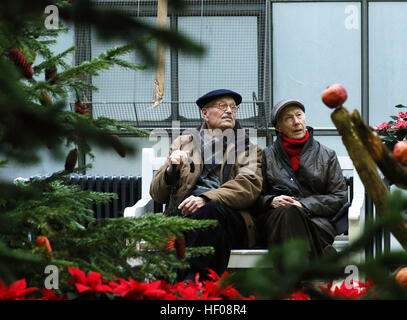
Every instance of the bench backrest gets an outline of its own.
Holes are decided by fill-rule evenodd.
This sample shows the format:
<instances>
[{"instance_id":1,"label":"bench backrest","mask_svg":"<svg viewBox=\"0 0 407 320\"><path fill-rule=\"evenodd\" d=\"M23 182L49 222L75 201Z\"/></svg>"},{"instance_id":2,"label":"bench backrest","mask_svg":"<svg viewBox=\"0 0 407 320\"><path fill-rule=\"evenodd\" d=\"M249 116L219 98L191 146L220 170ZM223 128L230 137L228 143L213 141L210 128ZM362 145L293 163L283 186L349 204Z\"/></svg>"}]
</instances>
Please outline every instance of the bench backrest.
<instances>
[{"instance_id":1,"label":"bench backrest","mask_svg":"<svg viewBox=\"0 0 407 320\"><path fill-rule=\"evenodd\" d=\"M166 162L166 157L155 157L153 148L143 148L142 151L142 193L141 197L146 199L147 198L151 198L149 191L152 180L153 179L154 171L156 171Z\"/></svg>"},{"instance_id":2,"label":"bench backrest","mask_svg":"<svg viewBox=\"0 0 407 320\"><path fill-rule=\"evenodd\" d=\"M154 172L158 170L165 162L167 158L165 157L155 157L154 150L153 148L143 148L142 151L142 198L151 198L149 193L151 182L153 178ZM350 188L349 193L350 197L349 200L352 201L352 195L356 192L364 192L363 185L360 180L356 170L354 170L354 166L352 160L347 156L339 156L338 159L342 170L351 170L353 174L353 177L347 179L347 184ZM345 173L344 176L348 176ZM352 189L357 188L354 190Z\"/></svg>"}]
</instances>

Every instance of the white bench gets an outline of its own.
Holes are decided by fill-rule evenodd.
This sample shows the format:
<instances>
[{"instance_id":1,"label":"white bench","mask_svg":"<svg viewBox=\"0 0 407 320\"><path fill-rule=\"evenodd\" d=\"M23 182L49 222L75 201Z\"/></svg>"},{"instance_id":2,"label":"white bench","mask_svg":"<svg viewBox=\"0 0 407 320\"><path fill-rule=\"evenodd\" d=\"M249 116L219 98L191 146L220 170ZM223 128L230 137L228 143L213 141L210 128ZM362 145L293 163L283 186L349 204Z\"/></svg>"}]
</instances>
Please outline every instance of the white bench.
<instances>
[{"instance_id":1,"label":"white bench","mask_svg":"<svg viewBox=\"0 0 407 320\"><path fill-rule=\"evenodd\" d=\"M342 170L348 170L352 171L343 175L353 175L353 197L352 204L348 212L349 227L348 232L348 236L341 235L336 237L333 246L339 251L358 238L361 233L364 222L365 198L365 192L364 187L349 157L338 157ZM148 212L153 212L153 208L154 202L149 193L151 182L153 178L154 171L158 170L166 161L166 157L155 157L153 148L142 148L142 183L141 198L134 206L125 208L124 213L124 217L139 217ZM228 268L248 268L254 266L256 262L268 250L241 249L243 250L232 250L229 261ZM351 260L355 262L360 262L363 257L362 252L355 255Z\"/></svg>"}]
</instances>

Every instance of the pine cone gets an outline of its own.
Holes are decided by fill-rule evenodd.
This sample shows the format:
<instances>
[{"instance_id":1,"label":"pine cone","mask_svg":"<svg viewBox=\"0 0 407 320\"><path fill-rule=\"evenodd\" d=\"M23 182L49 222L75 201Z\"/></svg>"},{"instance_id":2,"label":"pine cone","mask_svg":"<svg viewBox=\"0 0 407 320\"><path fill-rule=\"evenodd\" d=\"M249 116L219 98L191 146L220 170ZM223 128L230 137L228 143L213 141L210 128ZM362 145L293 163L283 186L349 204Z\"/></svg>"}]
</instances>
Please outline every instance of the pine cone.
<instances>
[{"instance_id":1,"label":"pine cone","mask_svg":"<svg viewBox=\"0 0 407 320\"><path fill-rule=\"evenodd\" d=\"M76 166L78 159L79 152L78 149L75 148L70 151L66 159L65 166L65 170L71 172Z\"/></svg>"},{"instance_id":2,"label":"pine cone","mask_svg":"<svg viewBox=\"0 0 407 320\"><path fill-rule=\"evenodd\" d=\"M113 148L117 151L120 156L124 158L126 155L126 150L124 146L121 142L118 136L116 135L111 135L113 144L112 143Z\"/></svg>"},{"instance_id":3,"label":"pine cone","mask_svg":"<svg viewBox=\"0 0 407 320\"><path fill-rule=\"evenodd\" d=\"M176 253L177 257L182 260L183 259L185 259L186 253L186 247L185 238L180 238L176 237L174 245L175 245Z\"/></svg>"},{"instance_id":4,"label":"pine cone","mask_svg":"<svg viewBox=\"0 0 407 320\"><path fill-rule=\"evenodd\" d=\"M91 114L91 110L87 108L86 107L84 103L79 101L76 101L75 104L75 112L84 115L89 115Z\"/></svg>"},{"instance_id":5,"label":"pine cone","mask_svg":"<svg viewBox=\"0 0 407 320\"><path fill-rule=\"evenodd\" d=\"M18 49L10 49L9 52L9 56L10 58L19 69L22 74L27 78L30 79L33 77L34 71L32 67L28 62L23 52L22 52Z\"/></svg>"}]
</instances>

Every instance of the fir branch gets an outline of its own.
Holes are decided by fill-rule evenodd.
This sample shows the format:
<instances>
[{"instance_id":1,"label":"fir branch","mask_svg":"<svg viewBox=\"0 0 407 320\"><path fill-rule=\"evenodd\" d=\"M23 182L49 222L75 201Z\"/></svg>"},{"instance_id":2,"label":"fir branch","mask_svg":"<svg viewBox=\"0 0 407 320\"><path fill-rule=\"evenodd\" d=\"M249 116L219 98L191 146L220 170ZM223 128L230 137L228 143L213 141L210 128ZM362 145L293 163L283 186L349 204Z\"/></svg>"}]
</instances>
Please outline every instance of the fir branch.
<instances>
[{"instance_id":1,"label":"fir branch","mask_svg":"<svg viewBox=\"0 0 407 320\"><path fill-rule=\"evenodd\" d=\"M153 279L159 277L175 278L177 269L184 269L189 266L186 260L179 260L174 249L164 249L169 234L176 234L181 235L184 231L212 227L217 224L215 220L201 220L185 219L178 217L167 217L161 214L148 214L139 218L121 218L100 220L90 224L87 229L73 234L65 234L63 238L64 248L69 248L69 253L65 252L66 255L71 255L83 260L87 263L91 262L103 267L103 271L112 273L129 272L128 258L137 259L141 263L132 268L133 272L139 277ZM213 247L187 248L186 254L188 258L202 255L213 254ZM148 247L144 246L141 250L137 244L141 239L148 240ZM111 264L111 262L116 260L117 264Z\"/></svg>"},{"instance_id":2,"label":"fir branch","mask_svg":"<svg viewBox=\"0 0 407 320\"><path fill-rule=\"evenodd\" d=\"M63 58L70 53L76 50L76 46L72 46L61 53L55 56L48 58L47 60L36 66L34 68L35 73L38 73L43 70L49 68L54 67L61 64Z\"/></svg>"},{"instance_id":3,"label":"fir branch","mask_svg":"<svg viewBox=\"0 0 407 320\"><path fill-rule=\"evenodd\" d=\"M105 129L108 131L112 133L130 133L135 134L139 137L148 137L151 133L147 130L138 128L130 125L122 124L115 120L103 117L100 117L96 119L95 118L94 122L97 127Z\"/></svg>"},{"instance_id":4,"label":"fir branch","mask_svg":"<svg viewBox=\"0 0 407 320\"><path fill-rule=\"evenodd\" d=\"M73 185L65 185L58 181L46 183L46 180L36 180L26 185L26 188L37 190L41 193L41 197L30 199L19 204L15 209L8 212L4 217L13 222L13 229L8 226L0 226L0 233L6 235L15 241L26 242L29 234L34 238L39 235L45 235L51 238L57 238L61 236L61 230L65 229L67 234L72 234L72 232L84 231L86 224L95 221L93 210L91 208L92 204L104 203L113 198L118 198L117 194L111 193L96 192L87 190L82 190L79 186Z\"/></svg>"},{"instance_id":5,"label":"fir branch","mask_svg":"<svg viewBox=\"0 0 407 320\"><path fill-rule=\"evenodd\" d=\"M100 54L100 56L99 57L103 59L110 59L117 56L122 55L133 52L138 49L138 44L126 44L128 45L117 46L109 49L104 53ZM148 41L150 40L145 40L145 44Z\"/></svg>"},{"instance_id":6,"label":"fir branch","mask_svg":"<svg viewBox=\"0 0 407 320\"><path fill-rule=\"evenodd\" d=\"M0 242L0 261L3 263L0 263L0 279L4 281L9 284L17 280L15 275L16 271L24 271L25 266L29 265L32 267L39 264L43 265L44 260L41 256L31 255L28 251L19 249L11 249L5 245L1 240Z\"/></svg>"},{"instance_id":7,"label":"fir branch","mask_svg":"<svg viewBox=\"0 0 407 320\"><path fill-rule=\"evenodd\" d=\"M146 68L146 66L145 65L137 64L132 63L127 61L115 58L111 58L108 60L110 60L115 64L122 67L135 70L145 70Z\"/></svg>"},{"instance_id":8,"label":"fir branch","mask_svg":"<svg viewBox=\"0 0 407 320\"><path fill-rule=\"evenodd\" d=\"M98 88L91 83L78 79L69 79L62 84L64 85L72 91L76 91L81 92L88 90L93 92L97 92L98 90Z\"/></svg>"},{"instance_id":9,"label":"fir branch","mask_svg":"<svg viewBox=\"0 0 407 320\"><path fill-rule=\"evenodd\" d=\"M72 78L78 78L85 75L90 76L88 75L94 76L98 75L98 71L105 69L107 69L112 65L111 61L104 60L96 58L91 61L83 61L80 65L74 66L57 74L54 80L55 83L62 82Z\"/></svg>"},{"instance_id":10,"label":"fir branch","mask_svg":"<svg viewBox=\"0 0 407 320\"><path fill-rule=\"evenodd\" d=\"M98 226L88 230L89 234L87 245L104 241L107 243L112 243L119 238L119 241L123 241L123 239L131 239L131 242L145 240L152 246L161 246L166 240L168 235L170 234L178 236L182 236L184 232L193 230L213 227L217 224L216 220L202 220L186 219L179 217L167 217L162 214L148 214L139 218L128 218L108 219L103 226L103 230L100 230ZM101 232L110 237L99 238Z\"/></svg>"},{"instance_id":11,"label":"fir branch","mask_svg":"<svg viewBox=\"0 0 407 320\"><path fill-rule=\"evenodd\" d=\"M135 64L120 60L116 58L116 56L125 54L139 47L137 44L130 44L128 45L120 46L110 49L106 52L101 54L95 58L90 61L86 61L81 64L77 66L72 67L56 75L56 77L52 80L56 83L64 81L71 78L78 78L84 75L98 75L98 71L105 70L109 68L116 63L122 66L136 70L144 69L145 66Z\"/></svg>"}]
</instances>

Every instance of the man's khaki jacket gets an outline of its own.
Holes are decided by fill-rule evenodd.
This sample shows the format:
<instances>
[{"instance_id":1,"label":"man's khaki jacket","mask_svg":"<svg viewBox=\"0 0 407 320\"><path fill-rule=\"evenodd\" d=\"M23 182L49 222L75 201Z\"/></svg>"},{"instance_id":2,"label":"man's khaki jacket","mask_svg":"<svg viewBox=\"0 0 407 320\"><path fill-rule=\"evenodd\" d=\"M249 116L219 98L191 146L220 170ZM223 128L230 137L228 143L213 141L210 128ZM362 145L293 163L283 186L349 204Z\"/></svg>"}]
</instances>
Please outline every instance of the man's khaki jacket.
<instances>
[{"instance_id":1,"label":"man's khaki jacket","mask_svg":"<svg viewBox=\"0 0 407 320\"><path fill-rule=\"evenodd\" d=\"M255 244L255 225L249 209L255 202L260 194L262 186L262 171L261 167L262 159L262 150L256 145L249 142L247 135L244 135L240 126L237 121L234 129L235 137L234 141L228 142L226 152L224 153L220 171L220 182L221 186L217 189L206 192L202 194L205 198L231 208L238 210L242 216L245 222L247 230L247 247L252 248ZM201 145L199 137L199 132L207 127L205 123L200 129L190 134L184 134L175 139L170 147L169 154L176 150L189 151L190 160L192 160L194 168L192 173L190 164L184 164L180 170L180 175L176 185L175 202L180 202L189 196L203 168L203 162L201 154ZM152 181L150 189L150 194L155 201L162 204L168 204L170 197L171 185L167 184L165 177L165 172L169 164L168 157L166 162L158 171ZM168 207L165 213L168 213Z\"/></svg>"}]
</instances>

